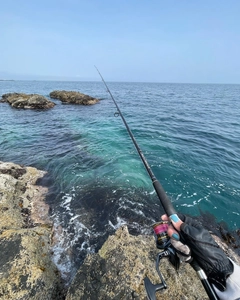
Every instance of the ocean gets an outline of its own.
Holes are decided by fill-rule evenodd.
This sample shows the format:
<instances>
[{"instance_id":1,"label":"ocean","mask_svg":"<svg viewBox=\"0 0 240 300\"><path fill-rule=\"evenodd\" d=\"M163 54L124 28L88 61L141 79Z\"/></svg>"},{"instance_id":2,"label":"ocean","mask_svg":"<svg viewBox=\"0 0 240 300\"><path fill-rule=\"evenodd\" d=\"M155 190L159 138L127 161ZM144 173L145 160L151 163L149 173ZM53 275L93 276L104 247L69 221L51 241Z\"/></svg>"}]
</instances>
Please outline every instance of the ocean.
<instances>
[{"instance_id":1,"label":"ocean","mask_svg":"<svg viewBox=\"0 0 240 300\"><path fill-rule=\"evenodd\" d=\"M132 234L144 233L152 234L151 224L159 220L163 210L154 190L150 179L139 157L120 117L115 116L116 108L102 82L7 81L0 81L0 95L10 92L38 93L49 98L49 93L54 90L74 90L101 99L99 104L91 106L65 105L58 100L52 100L57 104L51 110L20 110L11 108L7 103L0 103L0 159L38 168L49 173L38 183L49 187L49 192L46 200L50 206L50 214L54 224L56 242L53 246L53 259L61 271L64 281L68 284L81 264L86 254L96 252L109 235L123 224L128 224L129 230ZM237 231L240 226L240 85L144 83L106 82L119 106L137 142L154 173L170 198L177 211L197 217L202 216L217 227L221 224L231 231Z\"/></svg>"}]
</instances>

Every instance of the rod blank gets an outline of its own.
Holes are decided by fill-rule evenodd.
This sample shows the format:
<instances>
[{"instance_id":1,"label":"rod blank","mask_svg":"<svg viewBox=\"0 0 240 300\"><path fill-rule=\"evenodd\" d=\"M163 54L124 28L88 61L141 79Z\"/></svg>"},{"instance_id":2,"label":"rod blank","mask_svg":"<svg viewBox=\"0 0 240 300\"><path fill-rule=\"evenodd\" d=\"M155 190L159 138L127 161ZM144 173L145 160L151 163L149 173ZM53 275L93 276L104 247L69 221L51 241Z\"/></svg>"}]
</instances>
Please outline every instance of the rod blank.
<instances>
[{"instance_id":1,"label":"rod blank","mask_svg":"<svg viewBox=\"0 0 240 300\"><path fill-rule=\"evenodd\" d=\"M155 176L146 159L135 139L123 115L122 114L120 109L112 94L102 76L100 72L97 68L96 65L95 67L99 74L104 84L114 103L120 116L121 116L123 122L127 130L129 135L132 140L135 147L147 171L152 181L153 186L162 205L167 215L170 216L173 214L177 214L169 198L165 192L162 186Z\"/></svg>"}]
</instances>

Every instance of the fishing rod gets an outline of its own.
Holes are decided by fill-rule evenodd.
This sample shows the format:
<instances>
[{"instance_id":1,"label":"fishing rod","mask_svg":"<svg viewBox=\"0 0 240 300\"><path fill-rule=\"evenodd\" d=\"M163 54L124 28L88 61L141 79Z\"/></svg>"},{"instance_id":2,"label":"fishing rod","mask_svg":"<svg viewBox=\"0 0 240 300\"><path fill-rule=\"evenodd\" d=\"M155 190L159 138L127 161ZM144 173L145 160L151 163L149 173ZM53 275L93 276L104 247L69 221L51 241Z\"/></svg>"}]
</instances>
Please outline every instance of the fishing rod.
<instances>
[{"instance_id":1,"label":"fishing rod","mask_svg":"<svg viewBox=\"0 0 240 300\"><path fill-rule=\"evenodd\" d=\"M161 280L160 284L155 285L151 283L147 276L144 281L148 297L151 300L155 300L155 292L159 290L167 288L166 284L159 269L159 265L161 258L165 257L169 257L170 261L177 270L179 267L179 261L178 261L175 249L171 244L166 232L165 221L156 224L158 225L154 229L156 234L158 234L160 243L158 248L166 250L158 255L156 263L156 269L159 276ZM114 114L120 116L137 151L152 181L153 186L160 201L168 217L170 217L177 213L172 204L171 201L167 195L159 181L157 179L147 161L128 125L119 107L107 85L103 77L97 67L95 67L101 78L117 109L117 113ZM190 264L197 273L200 280L205 290L208 295L210 300L219 300L209 282L205 273L194 259Z\"/></svg>"},{"instance_id":2,"label":"fishing rod","mask_svg":"<svg viewBox=\"0 0 240 300\"><path fill-rule=\"evenodd\" d=\"M114 103L116 107L118 112L117 112L121 117L124 124L129 134L130 138L131 138L140 157L152 181L152 183L157 194L164 209L168 216L170 216L174 214L176 214L176 212L170 200L166 194L162 186L155 176L147 161L142 152L135 139L125 119L121 112L121 111L112 94L97 67L95 66L104 84Z\"/></svg>"}]
</instances>

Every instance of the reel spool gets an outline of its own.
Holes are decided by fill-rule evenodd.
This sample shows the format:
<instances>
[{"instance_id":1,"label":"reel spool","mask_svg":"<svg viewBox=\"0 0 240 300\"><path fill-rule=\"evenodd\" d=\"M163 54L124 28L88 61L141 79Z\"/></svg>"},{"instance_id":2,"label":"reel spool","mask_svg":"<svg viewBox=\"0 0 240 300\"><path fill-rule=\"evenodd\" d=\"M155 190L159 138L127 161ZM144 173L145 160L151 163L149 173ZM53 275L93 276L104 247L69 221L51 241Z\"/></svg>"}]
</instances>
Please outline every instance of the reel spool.
<instances>
[{"instance_id":1,"label":"reel spool","mask_svg":"<svg viewBox=\"0 0 240 300\"><path fill-rule=\"evenodd\" d=\"M152 225L155 235L156 241L156 245L158 249L163 249L167 248L170 243L170 239L168 235L167 236L168 225L168 221L162 221L161 219L161 221Z\"/></svg>"}]
</instances>

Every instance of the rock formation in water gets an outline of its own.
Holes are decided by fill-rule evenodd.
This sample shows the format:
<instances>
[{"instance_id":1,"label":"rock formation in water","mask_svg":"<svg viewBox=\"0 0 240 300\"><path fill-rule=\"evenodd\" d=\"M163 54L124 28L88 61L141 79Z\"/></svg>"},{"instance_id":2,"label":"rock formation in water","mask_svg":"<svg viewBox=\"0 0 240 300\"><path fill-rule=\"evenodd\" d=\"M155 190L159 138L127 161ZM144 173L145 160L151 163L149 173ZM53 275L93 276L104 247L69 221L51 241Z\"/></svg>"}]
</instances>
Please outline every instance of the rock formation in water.
<instances>
[{"instance_id":1,"label":"rock formation in water","mask_svg":"<svg viewBox=\"0 0 240 300\"><path fill-rule=\"evenodd\" d=\"M99 102L99 99L94 98L88 95L83 94L79 92L72 91L68 91L62 90L64 91L59 91L55 90L57 91L53 91L50 93L50 97L53 98L58 99L64 103L78 104L85 105L91 105L95 104Z\"/></svg>"},{"instance_id":2,"label":"rock formation in water","mask_svg":"<svg viewBox=\"0 0 240 300\"><path fill-rule=\"evenodd\" d=\"M48 205L44 203L44 195L48 189L35 185L36 180L44 175L44 172L31 167L23 167L17 164L0 162L0 299L12 299L16 300L31 299L61 299L60 292L60 277L57 269L51 260L50 251L50 246L52 230L52 225L48 218Z\"/></svg>"},{"instance_id":3,"label":"rock formation in water","mask_svg":"<svg viewBox=\"0 0 240 300\"><path fill-rule=\"evenodd\" d=\"M40 95L36 94L13 93L12 93L2 94L2 100L1 98L0 102L5 102L9 103L12 107L16 108L29 109L48 109L54 107L55 103Z\"/></svg>"}]
</instances>

